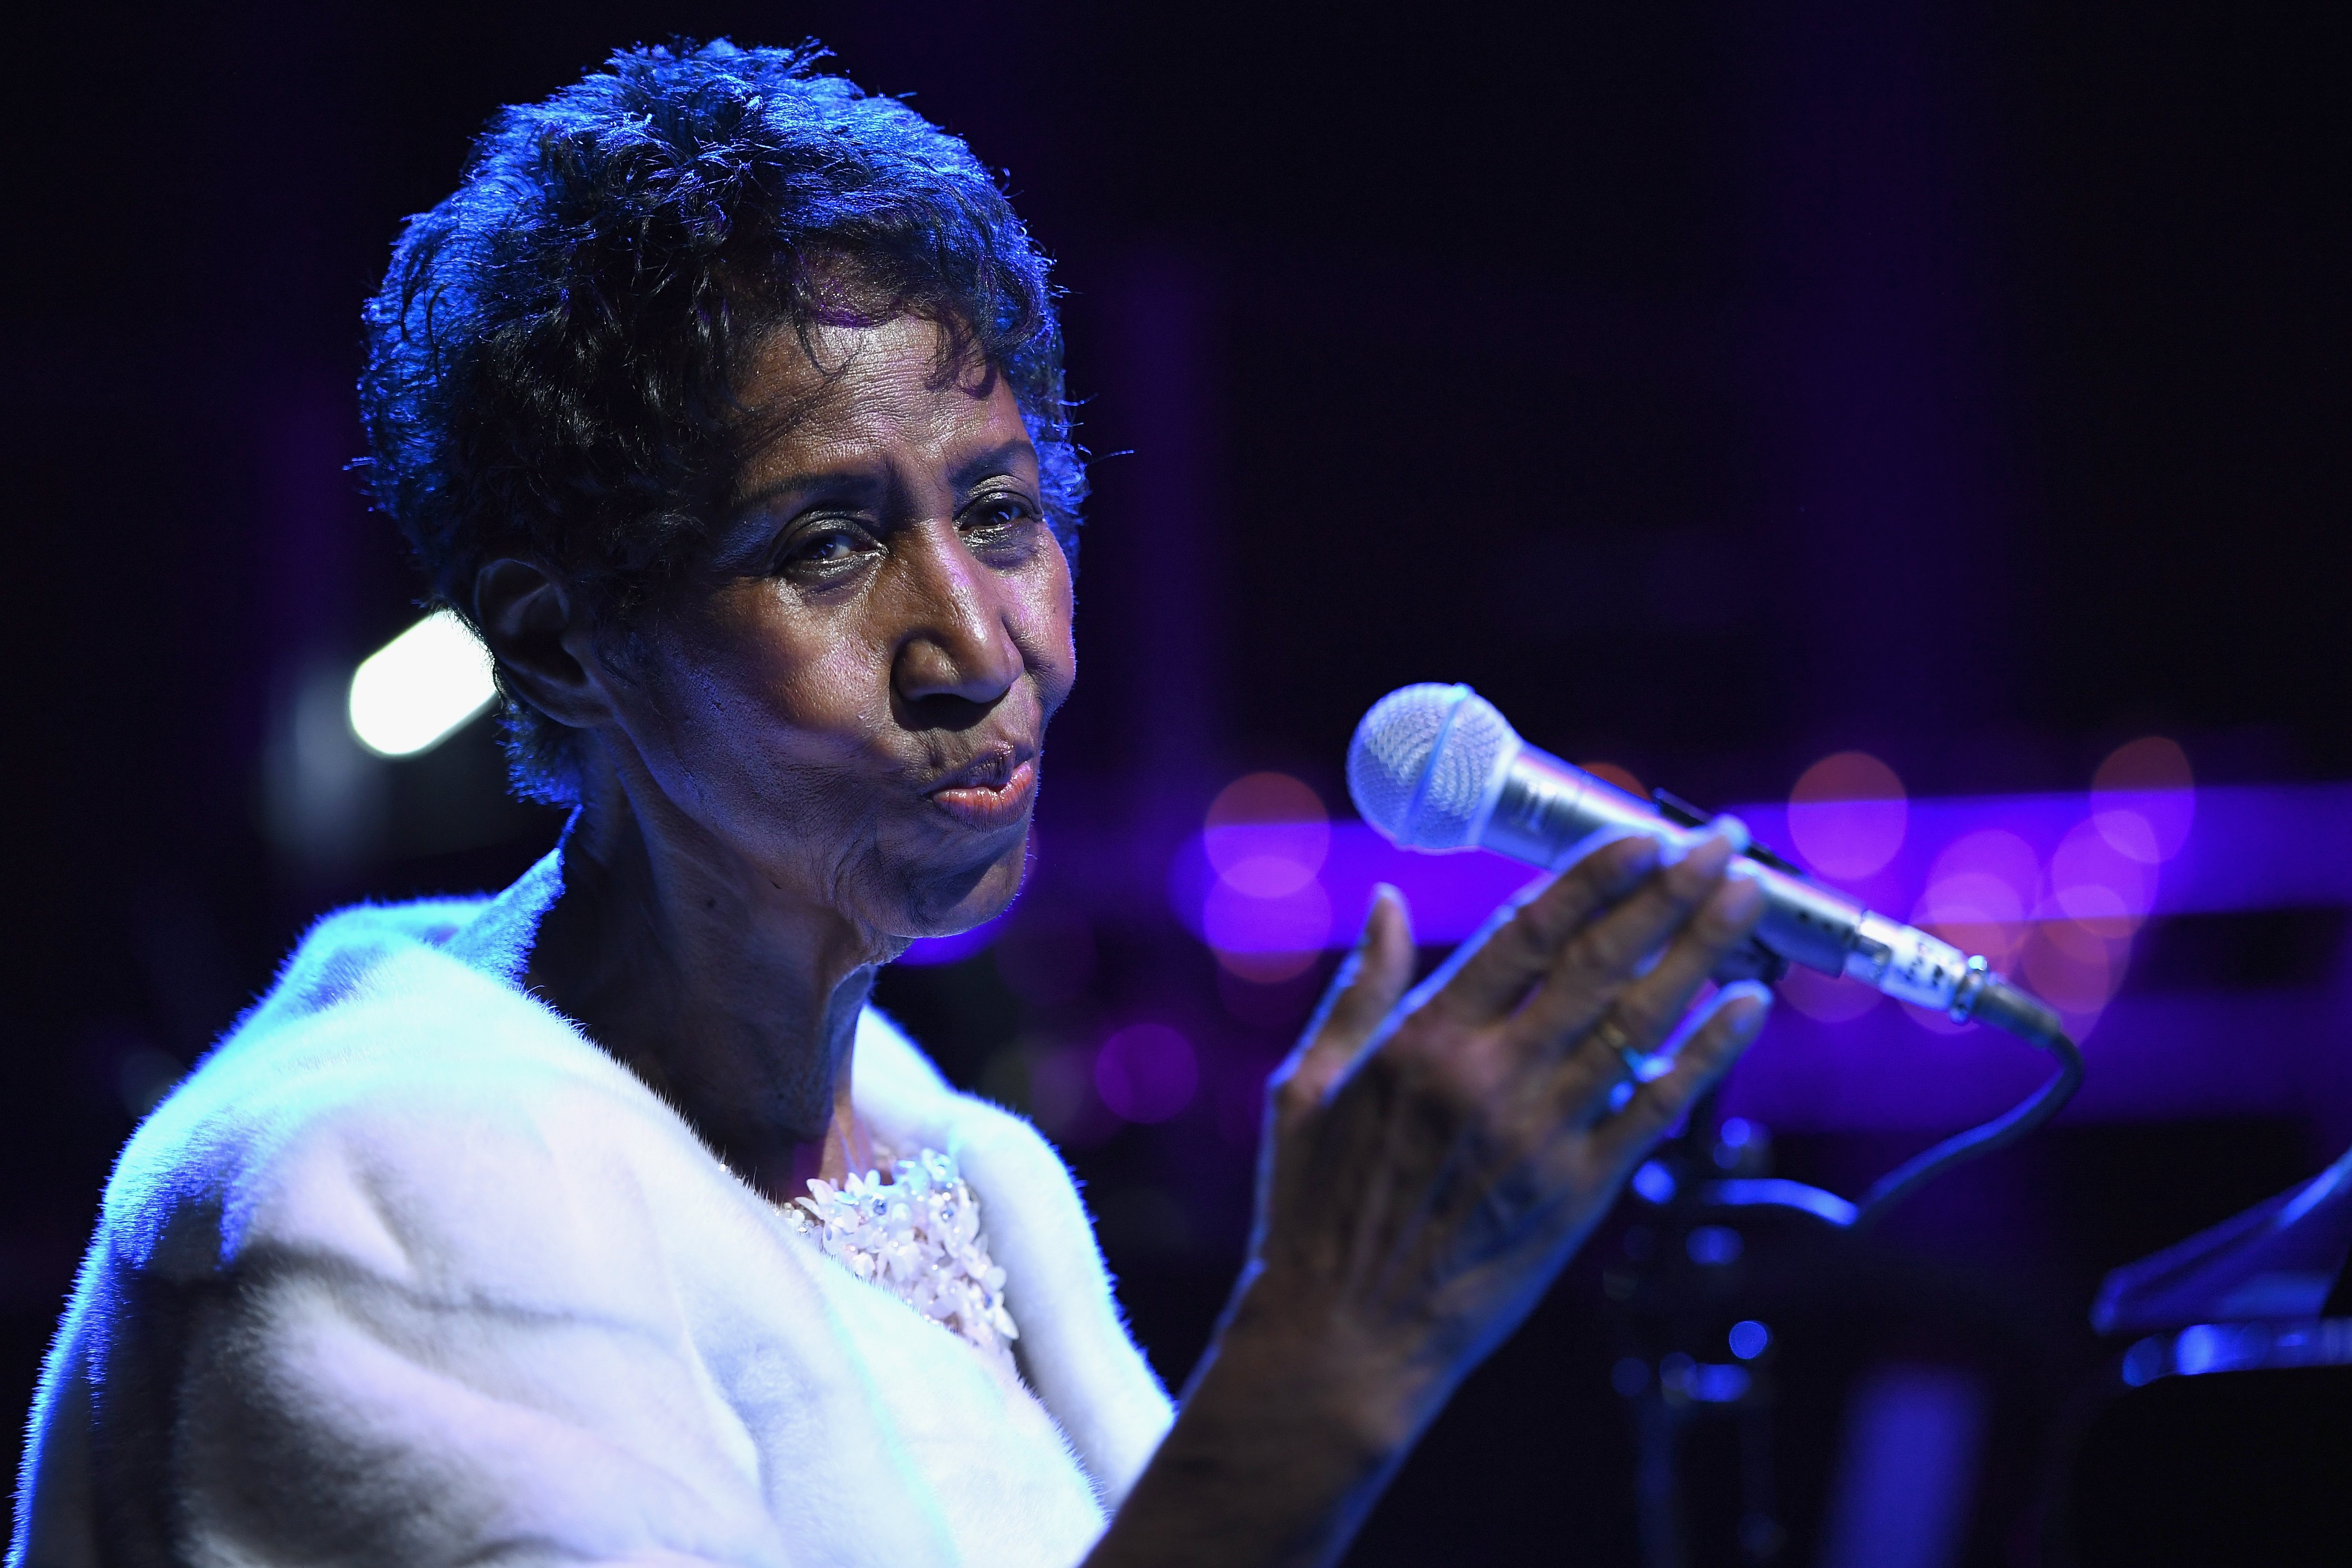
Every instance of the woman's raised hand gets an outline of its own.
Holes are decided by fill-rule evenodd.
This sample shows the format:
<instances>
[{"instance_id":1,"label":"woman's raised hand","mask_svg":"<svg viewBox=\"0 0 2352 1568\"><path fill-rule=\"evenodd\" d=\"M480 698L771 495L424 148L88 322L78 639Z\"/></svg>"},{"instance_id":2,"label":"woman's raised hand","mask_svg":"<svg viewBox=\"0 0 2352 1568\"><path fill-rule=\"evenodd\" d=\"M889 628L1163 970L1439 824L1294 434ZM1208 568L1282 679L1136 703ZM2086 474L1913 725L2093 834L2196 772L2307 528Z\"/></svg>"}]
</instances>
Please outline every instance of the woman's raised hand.
<instances>
[{"instance_id":1,"label":"woman's raised hand","mask_svg":"<svg viewBox=\"0 0 2352 1568\"><path fill-rule=\"evenodd\" d=\"M1638 837L1607 843L1511 906L1410 996L1414 947L1402 898L1384 888L1314 1024L1272 1082L1252 1257L1174 1429L1104 1542L1102 1561L1319 1562L1335 1555L1413 1440L1466 1373L1526 1317L1643 1155L1759 1031L1770 994L1753 982L1729 985L1711 998L1663 1074L1640 1082L1633 1068L1675 1032L1710 974L1748 939L1762 909L1759 888L1736 871L1737 826L1663 844Z\"/></svg>"},{"instance_id":2,"label":"woman's raised hand","mask_svg":"<svg viewBox=\"0 0 2352 1568\"><path fill-rule=\"evenodd\" d=\"M1738 844L1727 830L1678 845L1629 837L1605 845L1519 901L1409 997L1413 946L1402 899L1383 888L1319 1017L1273 1081L1250 1294L1286 1318L1313 1320L1382 1368L1408 1437L1464 1373L1522 1321L1645 1152L1754 1036L1769 1009L1769 992L1749 984L1720 991L1663 1075L1641 1083L1627 1058L1646 1059L1680 1024L1706 977L1748 938L1762 904L1754 882L1727 872Z\"/></svg>"}]
</instances>

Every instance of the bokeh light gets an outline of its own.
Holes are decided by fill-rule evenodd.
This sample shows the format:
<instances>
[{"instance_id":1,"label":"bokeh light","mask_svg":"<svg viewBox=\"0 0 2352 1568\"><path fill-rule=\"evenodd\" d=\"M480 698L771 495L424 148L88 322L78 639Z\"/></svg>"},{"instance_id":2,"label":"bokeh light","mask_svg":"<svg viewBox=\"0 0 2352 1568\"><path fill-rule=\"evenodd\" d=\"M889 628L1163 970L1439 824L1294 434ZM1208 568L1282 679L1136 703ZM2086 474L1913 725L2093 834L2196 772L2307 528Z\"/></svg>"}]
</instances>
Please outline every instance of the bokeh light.
<instances>
[{"instance_id":1,"label":"bokeh light","mask_svg":"<svg viewBox=\"0 0 2352 1568\"><path fill-rule=\"evenodd\" d=\"M2107 951L2052 940L2052 930L2044 926L2026 944L2021 966L2023 977L2032 993L2065 1016L2072 1033L2079 1039L2105 1005L2120 978L2121 963Z\"/></svg>"},{"instance_id":2,"label":"bokeh light","mask_svg":"<svg viewBox=\"0 0 2352 1568\"><path fill-rule=\"evenodd\" d=\"M1863 752L1843 752L1823 758L1806 770L1792 788L1788 813L1789 834L1799 854L1815 870L1830 878L1851 881L1869 878L1886 867L1902 847L1908 823L1908 803L1901 781L1888 764Z\"/></svg>"},{"instance_id":3,"label":"bokeh light","mask_svg":"<svg viewBox=\"0 0 2352 1568\"><path fill-rule=\"evenodd\" d=\"M1333 913L1329 900L1318 884L1309 881L1280 898L1255 897L1221 879L1208 892L1202 909L1202 932L1223 966L1241 977L1267 984L1290 979L1313 965L1332 933Z\"/></svg>"},{"instance_id":4,"label":"bokeh light","mask_svg":"<svg viewBox=\"0 0 2352 1568\"><path fill-rule=\"evenodd\" d=\"M1983 955L1998 970L2013 966L2041 899L2042 875L2038 856L2023 837L2002 829L1980 829L1958 838L1937 856L1929 873L1927 889L1914 911L1911 921L1970 953Z\"/></svg>"},{"instance_id":5,"label":"bokeh light","mask_svg":"<svg viewBox=\"0 0 2352 1568\"><path fill-rule=\"evenodd\" d=\"M2023 940L2029 911L2028 900L2007 879L1984 871L1956 871L1933 880L1911 915L1911 922L1972 955L1982 954L1996 969L2008 966Z\"/></svg>"},{"instance_id":6,"label":"bokeh light","mask_svg":"<svg viewBox=\"0 0 2352 1568\"><path fill-rule=\"evenodd\" d=\"M2164 737L2147 737L2116 748L2095 773L2091 789L2092 821L2117 852L2150 865L2172 858L2185 845L2195 817L2194 776L2185 751L2175 742Z\"/></svg>"},{"instance_id":7,"label":"bokeh light","mask_svg":"<svg viewBox=\"0 0 2352 1568\"><path fill-rule=\"evenodd\" d=\"M1248 897L1281 899L1310 882L1328 857L1330 842L1329 816L1318 795L1302 781L1280 773L1265 772L1249 774L1226 786L1211 805L1204 823L1203 851L1220 879Z\"/></svg>"},{"instance_id":8,"label":"bokeh light","mask_svg":"<svg viewBox=\"0 0 2352 1568\"><path fill-rule=\"evenodd\" d=\"M1090 1055L1080 1046L1036 1040L1010 1047L1007 1055L991 1063L992 1071L984 1086L992 1095L1024 1110L1041 1130L1060 1140L1084 1142L1088 1124L1102 1115L1093 1087L1094 1069Z\"/></svg>"},{"instance_id":9,"label":"bokeh light","mask_svg":"<svg viewBox=\"0 0 2352 1568\"><path fill-rule=\"evenodd\" d=\"M1126 1027L1108 1037L1095 1058L1094 1088L1108 1109L1129 1121L1149 1123L1168 1121L1190 1105L1199 1086L1199 1066L1190 1042L1179 1031L1161 1024L1143 1023Z\"/></svg>"},{"instance_id":10,"label":"bokeh light","mask_svg":"<svg viewBox=\"0 0 2352 1568\"><path fill-rule=\"evenodd\" d=\"M1292 979L1310 968L1333 932L1330 899L1316 879L1329 855L1332 827L1321 798L1306 783L1285 773L1261 771L1237 779L1220 793L1206 814L1202 851L1217 877L1201 906L1201 932L1228 973L1249 982L1272 984Z\"/></svg>"},{"instance_id":11,"label":"bokeh light","mask_svg":"<svg viewBox=\"0 0 2352 1568\"><path fill-rule=\"evenodd\" d=\"M1999 828L1985 828L1968 833L1951 842L1936 857L1928 876L1929 888L1950 878L1973 875L1992 878L2008 887L2021 905L2030 910L2037 902L2042 878L2041 860L2031 845L2016 833Z\"/></svg>"},{"instance_id":12,"label":"bokeh light","mask_svg":"<svg viewBox=\"0 0 2352 1568\"><path fill-rule=\"evenodd\" d=\"M410 627L358 666L351 680L347 707L352 733L372 752L393 759L429 751L490 706L497 695L490 656L471 629L452 611L443 607Z\"/></svg>"},{"instance_id":13,"label":"bokeh light","mask_svg":"<svg viewBox=\"0 0 2352 1568\"><path fill-rule=\"evenodd\" d=\"M2059 912L2107 940L2129 937L2153 906L2157 878L2155 865L2120 848L2095 820L2079 824L2066 834L2053 855L2049 873L2051 899Z\"/></svg>"}]
</instances>

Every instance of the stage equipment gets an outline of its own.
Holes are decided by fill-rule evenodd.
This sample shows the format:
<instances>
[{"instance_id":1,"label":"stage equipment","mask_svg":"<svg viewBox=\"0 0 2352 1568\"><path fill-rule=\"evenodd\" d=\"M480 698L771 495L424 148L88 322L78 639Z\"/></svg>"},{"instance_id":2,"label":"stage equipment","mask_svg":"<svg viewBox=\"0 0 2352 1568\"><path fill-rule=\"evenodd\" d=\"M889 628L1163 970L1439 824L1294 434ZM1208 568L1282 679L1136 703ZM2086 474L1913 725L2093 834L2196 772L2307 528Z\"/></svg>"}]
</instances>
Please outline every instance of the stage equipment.
<instances>
[{"instance_id":1,"label":"stage equipment","mask_svg":"<svg viewBox=\"0 0 2352 1568\"><path fill-rule=\"evenodd\" d=\"M2045 1501L2045 1559L2089 1568L2112 1562L2157 1568L2174 1563L2342 1562L2352 1508L2340 1481L2352 1453L2342 1414L2352 1379L2352 1150L2315 1177L2176 1245L2109 1273L2090 1314L2101 1334L2129 1338L2058 1424Z\"/></svg>"},{"instance_id":2,"label":"stage equipment","mask_svg":"<svg viewBox=\"0 0 2352 1568\"><path fill-rule=\"evenodd\" d=\"M1465 685L1416 684L1391 692L1367 711L1351 742L1346 770L1350 795L1365 820L1400 847L1435 853L1483 847L1549 869L1570 863L1600 833L1638 833L1662 837L1696 824L1700 815L1670 795L1646 802L1525 742L1496 710ZM1751 845L1742 869L1762 887L1767 905L1752 947L1717 977L1780 976L1790 963L1870 984L1901 1001L1992 1025L2054 1056L2058 1071L2036 1093L2002 1116L1938 1144L1880 1180L1859 1205L1790 1182L1717 1183L1709 1200L1726 1205L1769 1204L1798 1207L1832 1224L1865 1229L1904 1195L1953 1164L2011 1142L2046 1121L2074 1093L2083 1075L2081 1055L2053 1011L1974 958L1927 932L1889 919L1805 877L1781 858Z\"/></svg>"}]
</instances>

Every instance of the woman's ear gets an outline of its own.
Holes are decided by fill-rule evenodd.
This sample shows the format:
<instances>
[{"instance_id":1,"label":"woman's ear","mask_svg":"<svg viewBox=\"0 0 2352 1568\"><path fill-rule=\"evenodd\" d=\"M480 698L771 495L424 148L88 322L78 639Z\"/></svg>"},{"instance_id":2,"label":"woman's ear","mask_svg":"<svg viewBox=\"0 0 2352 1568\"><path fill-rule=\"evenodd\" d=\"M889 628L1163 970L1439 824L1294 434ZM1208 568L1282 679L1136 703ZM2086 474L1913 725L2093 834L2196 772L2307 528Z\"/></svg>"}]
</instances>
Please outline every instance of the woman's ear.
<instances>
[{"instance_id":1,"label":"woman's ear","mask_svg":"<svg viewBox=\"0 0 2352 1568\"><path fill-rule=\"evenodd\" d=\"M594 730L617 719L607 669L597 652L584 598L556 574L537 562L501 557L484 565L477 572L473 591L475 619L509 690L558 722L575 728Z\"/></svg>"}]
</instances>

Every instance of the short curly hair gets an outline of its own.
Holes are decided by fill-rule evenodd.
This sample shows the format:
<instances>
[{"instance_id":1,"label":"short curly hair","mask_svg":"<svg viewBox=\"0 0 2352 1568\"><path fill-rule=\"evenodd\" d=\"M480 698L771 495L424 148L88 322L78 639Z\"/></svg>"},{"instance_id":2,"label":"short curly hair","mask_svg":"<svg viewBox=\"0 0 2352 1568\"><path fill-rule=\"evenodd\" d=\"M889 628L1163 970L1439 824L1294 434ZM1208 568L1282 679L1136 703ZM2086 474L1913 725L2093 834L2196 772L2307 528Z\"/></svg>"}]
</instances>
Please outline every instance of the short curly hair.
<instances>
[{"instance_id":1,"label":"short curly hair","mask_svg":"<svg viewBox=\"0 0 2352 1568\"><path fill-rule=\"evenodd\" d=\"M896 100L814 71L822 47L751 48L719 41L629 48L541 103L503 109L482 135L457 192L405 225L383 286L363 310L367 356L359 393L372 455L364 469L376 505L395 519L430 584L430 599L472 619L472 581L480 565L509 552L548 560L586 595L599 625L623 628L704 540L732 483L749 412L735 395L749 357L777 331L869 323L913 313L941 324L950 363L983 363L1010 384L1039 454L1045 510L1072 557L1087 480L1065 391L1060 326L1047 265L993 177L964 144ZM514 786L530 798L575 805L583 784L577 735L508 692L505 738Z\"/></svg>"}]
</instances>

